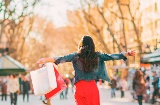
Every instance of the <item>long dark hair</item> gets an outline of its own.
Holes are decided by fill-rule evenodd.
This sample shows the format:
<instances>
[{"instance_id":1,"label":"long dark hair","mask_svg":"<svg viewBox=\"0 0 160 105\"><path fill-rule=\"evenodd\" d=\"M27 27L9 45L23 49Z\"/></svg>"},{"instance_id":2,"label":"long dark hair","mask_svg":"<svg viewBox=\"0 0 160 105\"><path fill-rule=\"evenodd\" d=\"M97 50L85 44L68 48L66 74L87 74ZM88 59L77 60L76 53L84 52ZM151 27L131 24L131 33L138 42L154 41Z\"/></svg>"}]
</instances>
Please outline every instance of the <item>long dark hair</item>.
<instances>
[{"instance_id":1,"label":"long dark hair","mask_svg":"<svg viewBox=\"0 0 160 105\"><path fill-rule=\"evenodd\" d=\"M94 70L92 69L97 68L98 64L98 56L96 51L95 53L95 46L93 40L90 36L84 36L80 42L78 48L79 49L78 53L79 59L82 63L82 64L84 71L88 72Z\"/></svg>"},{"instance_id":2,"label":"long dark hair","mask_svg":"<svg viewBox=\"0 0 160 105\"><path fill-rule=\"evenodd\" d=\"M136 70L134 80L135 83L141 85L145 85L145 82L143 72L140 70Z\"/></svg>"}]
</instances>

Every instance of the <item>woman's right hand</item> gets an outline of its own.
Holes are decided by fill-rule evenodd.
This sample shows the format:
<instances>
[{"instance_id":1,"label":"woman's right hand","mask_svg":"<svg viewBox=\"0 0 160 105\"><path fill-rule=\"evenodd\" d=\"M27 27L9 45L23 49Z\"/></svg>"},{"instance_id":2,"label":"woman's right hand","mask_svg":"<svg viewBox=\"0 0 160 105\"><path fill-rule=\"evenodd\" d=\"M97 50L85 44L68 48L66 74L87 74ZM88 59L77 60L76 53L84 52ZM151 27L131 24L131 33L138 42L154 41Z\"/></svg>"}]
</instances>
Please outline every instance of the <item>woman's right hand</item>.
<instances>
[{"instance_id":1,"label":"woman's right hand","mask_svg":"<svg viewBox=\"0 0 160 105\"><path fill-rule=\"evenodd\" d=\"M38 60L37 63L41 68L45 63L51 62L54 63L56 61L52 58L42 58Z\"/></svg>"},{"instance_id":2,"label":"woman's right hand","mask_svg":"<svg viewBox=\"0 0 160 105\"><path fill-rule=\"evenodd\" d=\"M44 65L46 63L46 59L44 58L42 58L38 60L37 63L39 65Z\"/></svg>"}]
</instances>

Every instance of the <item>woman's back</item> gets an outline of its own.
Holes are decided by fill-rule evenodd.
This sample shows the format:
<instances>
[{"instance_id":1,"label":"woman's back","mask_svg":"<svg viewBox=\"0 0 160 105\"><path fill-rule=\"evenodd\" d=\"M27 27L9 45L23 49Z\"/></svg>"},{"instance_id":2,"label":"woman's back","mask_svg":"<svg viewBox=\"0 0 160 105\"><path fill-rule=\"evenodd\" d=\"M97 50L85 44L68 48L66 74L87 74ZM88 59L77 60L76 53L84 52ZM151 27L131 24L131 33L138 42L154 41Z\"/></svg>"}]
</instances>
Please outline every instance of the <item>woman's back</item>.
<instances>
[{"instance_id":1,"label":"woman's back","mask_svg":"<svg viewBox=\"0 0 160 105\"><path fill-rule=\"evenodd\" d=\"M93 80L97 80L101 79L106 80L110 82L110 79L109 79L105 64L105 61L114 60L116 60L121 59L126 60L126 58L122 53L118 54L106 54L98 52L97 51L97 55L98 59L97 57L98 62L97 66L96 66L90 70L88 71L85 70L83 65L83 61L80 60L79 57L78 53L76 52L65 56L59 57L56 59L55 63L57 64L67 62L72 62L74 70L75 70L75 82L78 82L80 80L88 80L86 81Z\"/></svg>"}]
</instances>

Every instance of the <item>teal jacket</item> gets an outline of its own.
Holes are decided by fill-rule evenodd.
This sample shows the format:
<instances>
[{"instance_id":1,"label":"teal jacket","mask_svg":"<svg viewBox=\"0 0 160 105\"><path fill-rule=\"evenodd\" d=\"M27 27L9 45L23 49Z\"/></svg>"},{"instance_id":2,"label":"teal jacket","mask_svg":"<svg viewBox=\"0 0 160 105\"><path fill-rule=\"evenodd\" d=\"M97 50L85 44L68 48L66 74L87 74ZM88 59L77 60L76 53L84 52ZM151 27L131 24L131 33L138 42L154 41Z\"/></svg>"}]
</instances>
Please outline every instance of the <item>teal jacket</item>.
<instances>
[{"instance_id":1,"label":"teal jacket","mask_svg":"<svg viewBox=\"0 0 160 105\"><path fill-rule=\"evenodd\" d=\"M78 55L76 52L74 53L59 57L55 57L56 61L55 60L55 64L59 65L57 64L68 62L72 62L74 70L75 70L75 83L81 80L85 80L87 81L94 80L98 80L100 79L105 80L109 82L110 82L110 79L109 79L105 64L104 60L105 61L114 60L118 60L122 59L125 60L127 59L126 56L125 57L123 53L117 54L111 54L99 53L98 51L97 55L98 53L98 67L96 69L89 72L87 72L83 70L81 61L78 60Z\"/></svg>"}]
</instances>

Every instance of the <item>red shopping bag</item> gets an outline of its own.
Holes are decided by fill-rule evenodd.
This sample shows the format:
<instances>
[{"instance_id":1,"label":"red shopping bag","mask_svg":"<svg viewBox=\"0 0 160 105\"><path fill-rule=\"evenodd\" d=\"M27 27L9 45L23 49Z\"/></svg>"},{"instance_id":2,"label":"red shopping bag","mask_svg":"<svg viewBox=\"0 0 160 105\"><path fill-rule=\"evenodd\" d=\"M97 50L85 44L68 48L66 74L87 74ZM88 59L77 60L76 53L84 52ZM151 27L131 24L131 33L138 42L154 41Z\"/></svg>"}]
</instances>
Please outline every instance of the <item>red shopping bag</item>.
<instances>
[{"instance_id":1,"label":"red shopping bag","mask_svg":"<svg viewBox=\"0 0 160 105\"><path fill-rule=\"evenodd\" d=\"M53 89L53 90L46 94L45 95L46 99L49 99L54 96L58 93L59 93L65 89L66 89L67 86L66 85L63 79L58 72L54 66L54 68L55 73L57 84L57 88Z\"/></svg>"}]
</instances>

